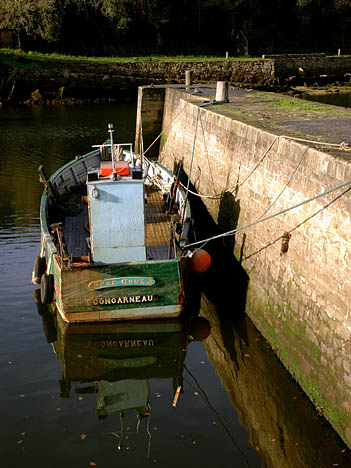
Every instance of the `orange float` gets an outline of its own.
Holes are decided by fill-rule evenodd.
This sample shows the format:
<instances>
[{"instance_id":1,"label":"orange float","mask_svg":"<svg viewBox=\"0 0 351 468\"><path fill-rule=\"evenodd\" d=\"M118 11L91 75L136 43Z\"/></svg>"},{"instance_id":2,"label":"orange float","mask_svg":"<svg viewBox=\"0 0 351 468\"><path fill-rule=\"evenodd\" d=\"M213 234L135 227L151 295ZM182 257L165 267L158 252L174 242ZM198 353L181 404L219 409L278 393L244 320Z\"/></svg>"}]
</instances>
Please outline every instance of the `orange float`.
<instances>
[{"instance_id":1,"label":"orange float","mask_svg":"<svg viewBox=\"0 0 351 468\"><path fill-rule=\"evenodd\" d=\"M189 257L189 262L191 270L196 273L202 273L207 272L211 265L211 258L210 254L206 251L202 249L198 249L193 252Z\"/></svg>"}]
</instances>

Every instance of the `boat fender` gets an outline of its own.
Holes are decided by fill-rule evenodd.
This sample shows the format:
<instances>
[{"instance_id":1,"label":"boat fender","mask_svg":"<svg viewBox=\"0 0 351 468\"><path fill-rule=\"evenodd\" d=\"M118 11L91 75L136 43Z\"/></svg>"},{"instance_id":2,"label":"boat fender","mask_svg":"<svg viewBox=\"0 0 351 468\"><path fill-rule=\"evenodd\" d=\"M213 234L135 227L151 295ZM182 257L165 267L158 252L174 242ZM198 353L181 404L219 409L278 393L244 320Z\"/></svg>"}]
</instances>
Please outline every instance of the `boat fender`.
<instances>
[{"instance_id":1,"label":"boat fender","mask_svg":"<svg viewBox=\"0 0 351 468\"><path fill-rule=\"evenodd\" d=\"M41 284L41 276L45 273L46 269L46 259L45 257L37 256L35 259L32 274L32 283L37 285Z\"/></svg>"},{"instance_id":2,"label":"boat fender","mask_svg":"<svg viewBox=\"0 0 351 468\"><path fill-rule=\"evenodd\" d=\"M209 253L203 249L198 249L193 252L192 251L188 257L190 267L193 272L198 273L200 274L205 272L208 271L211 265L211 257Z\"/></svg>"},{"instance_id":3,"label":"boat fender","mask_svg":"<svg viewBox=\"0 0 351 468\"><path fill-rule=\"evenodd\" d=\"M48 274L44 273L41 278L40 288L40 292L41 302L44 304L49 304L51 303L53 299L54 287L54 279L52 274Z\"/></svg>"}]
</instances>

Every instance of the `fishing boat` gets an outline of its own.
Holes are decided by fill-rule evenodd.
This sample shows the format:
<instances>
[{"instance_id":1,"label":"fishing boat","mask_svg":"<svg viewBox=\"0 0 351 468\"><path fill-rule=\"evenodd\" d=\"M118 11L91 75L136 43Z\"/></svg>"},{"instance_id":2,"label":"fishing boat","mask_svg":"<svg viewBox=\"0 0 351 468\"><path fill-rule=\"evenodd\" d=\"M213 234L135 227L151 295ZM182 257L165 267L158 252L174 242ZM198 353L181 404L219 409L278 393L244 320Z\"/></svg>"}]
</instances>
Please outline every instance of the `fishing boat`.
<instances>
[{"instance_id":1,"label":"fishing boat","mask_svg":"<svg viewBox=\"0 0 351 468\"><path fill-rule=\"evenodd\" d=\"M69 162L47 179L43 166L39 166L39 176L45 186L40 206L41 254L35 259L32 277L33 284L39 284L42 304L53 304L65 322L83 322L178 317L184 309L187 294L189 263L185 246L191 233L192 217L186 189L179 184L182 168L180 161L172 172L158 162L150 160L133 152L132 144L115 144L113 140L114 133L113 124L108 125L109 138L105 143L93 146L92 151Z\"/></svg>"}]
</instances>

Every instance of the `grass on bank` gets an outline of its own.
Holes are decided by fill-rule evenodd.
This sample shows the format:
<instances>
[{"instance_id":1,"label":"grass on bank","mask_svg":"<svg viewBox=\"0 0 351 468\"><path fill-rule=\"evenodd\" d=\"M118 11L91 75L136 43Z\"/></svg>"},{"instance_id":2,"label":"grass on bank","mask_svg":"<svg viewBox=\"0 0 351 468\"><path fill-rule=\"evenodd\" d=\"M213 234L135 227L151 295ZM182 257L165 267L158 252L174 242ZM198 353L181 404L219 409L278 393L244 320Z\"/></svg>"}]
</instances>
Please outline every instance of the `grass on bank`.
<instances>
[{"instance_id":1,"label":"grass on bank","mask_svg":"<svg viewBox=\"0 0 351 468\"><path fill-rule=\"evenodd\" d=\"M318 103L307 103L301 100L297 99L295 100L283 98L279 98L273 102L265 104L268 107L273 107L280 108L280 110L291 111L302 111L322 113L328 114L329 116L346 115L351 115L350 112L345 112L334 107L329 107L325 105L318 105Z\"/></svg>"},{"instance_id":2,"label":"grass on bank","mask_svg":"<svg viewBox=\"0 0 351 468\"><path fill-rule=\"evenodd\" d=\"M219 61L228 60L232 61L243 60L253 60L255 57L229 57L227 60L225 56L220 57L210 56L195 56L191 55L187 56L164 56L154 55L139 57L97 57L77 56L63 55L54 53L50 54L46 54L38 52L25 52L21 50L4 49L0 49L0 61L9 66L23 67L36 65L49 62L55 63L64 62L80 62L108 64L109 63L144 62L152 61L171 62L192 62L215 61Z\"/></svg>"}]
</instances>

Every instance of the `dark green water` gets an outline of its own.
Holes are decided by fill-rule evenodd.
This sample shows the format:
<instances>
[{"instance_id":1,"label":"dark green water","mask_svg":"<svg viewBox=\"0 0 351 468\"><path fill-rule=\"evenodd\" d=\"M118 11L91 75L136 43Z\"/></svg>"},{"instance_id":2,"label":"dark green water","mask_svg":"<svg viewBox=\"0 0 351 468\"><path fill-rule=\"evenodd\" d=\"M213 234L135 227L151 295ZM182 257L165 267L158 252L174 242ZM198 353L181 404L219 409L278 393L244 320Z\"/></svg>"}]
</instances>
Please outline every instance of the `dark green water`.
<instances>
[{"instance_id":1,"label":"dark green water","mask_svg":"<svg viewBox=\"0 0 351 468\"><path fill-rule=\"evenodd\" d=\"M1 328L0 343L0 401L1 415L0 438L0 466L8 468L117 467L155 466L168 467L267 467L282 468L350 466L350 453L324 421L319 418L254 328L246 318L237 319L231 290L225 320L217 316L217 305L207 300L203 309L212 327L211 335L203 341L189 340L178 349L170 339L164 346L170 354L169 366L185 348L184 390L176 407L172 406L174 391L171 378L153 378L149 380L149 402L151 406L151 419L141 421L138 432L135 411L126 414L124 438L119 447L121 423L117 412L99 420L95 410L104 372L84 378L93 361L84 361L84 353L74 346L66 351L64 369L74 368L70 391L62 380L62 343L58 345L53 317L38 309L33 296L36 287L31 284L33 261L40 251L39 208L42 187L38 181L37 168L43 163L48 175L76 155L87 152L92 144L100 143L106 138L107 122L114 122L117 142L134 141L136 103L129 104L38 108L0 108L0 293ZM94 341L104 341L104 330L94 333Z\"/></svg>"},{"instance_id":2,"label":"dark green water","mask_svg":"<svg viewBox=\"0 0 351 468\"><path fill-rule=\"evenodd\" d=\"M319 102L325 104L333 105L350 108L351 106L351 93L345 93L339 92L341 93L330 93L310 95L304 95L303 98L304 99L315 102Z\"/></svg>"}]
</instances>

